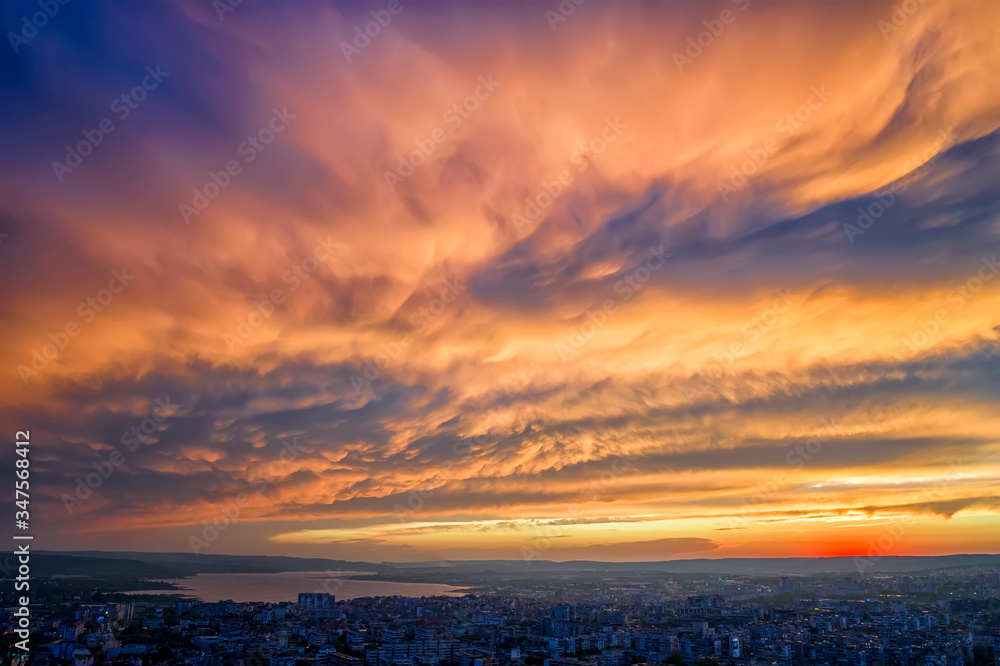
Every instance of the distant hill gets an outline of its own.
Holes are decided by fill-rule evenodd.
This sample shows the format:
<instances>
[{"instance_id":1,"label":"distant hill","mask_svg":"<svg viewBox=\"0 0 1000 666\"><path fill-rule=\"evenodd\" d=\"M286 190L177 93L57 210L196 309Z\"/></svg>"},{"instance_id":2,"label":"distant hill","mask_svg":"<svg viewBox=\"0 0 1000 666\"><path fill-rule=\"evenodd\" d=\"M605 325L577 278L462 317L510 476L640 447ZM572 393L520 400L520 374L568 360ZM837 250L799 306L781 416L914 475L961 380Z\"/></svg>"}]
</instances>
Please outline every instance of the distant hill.
<instances>
[{"instance_id":1,"label":"distant hill","mask_svg":"<svg viewBox=\"0 0 1000 666\"><path fill-rule=\"evenodd\" d=\"M63 576L69 575L103 579L130 580L179 578L204 573L274 573L288 571L375 571L377 566L362 562L348 562L339 560L269 556L199 555L191 553L162 553L83 551L38 551L33 553L31 563L33 575L40 577ZM2 554L0 558L0 569L6 579L17 567L13 554Z\"/></svg>"},{"instance_id":2,"label":"distant hill","mask_svg":"<svg viewBox=\"0 0 1000 666\"><path fill-rule=\"evenodd\" d=\"M287 571L343 571L376 572L380 565L365 562L328 559L275 556L91 551L38 551L32 557L32 573L37 576L70 575L107 579L145 579L185 577L203 573L273 573ZM857 573L855 559L851 557L825 558L752 558L696 559L649 562L550 561L534 559L529 567L523 560L471 560L397 563L398 569L428 577L486 574L491 578L519 578L548 573L584 573L589 572L760 575L841 573ZM946 556L886 556L874 562L867 572L908 573L958 567L989 566L1000 568L1000 555L950 555ZM16 569L12 554L0 555L0 566L7 577Z\"/></svg>"},{"instance_id":3,"label":"distant hill","mask_svg":"<svg viewBox=\"0 0 1000 666\"><path fill-rule=\"evenodd\" d=\"M559 562L534 560L530 567L536 572L576 572L588 570L598 572L647 572L709 574L794 574L857 573L855 557L830 557L826 558L740 558L700 559L624 563L591 561L571 561ZM885 556L872 562L866 572L906 573L938 569L974 566L991 566L1000 568L1000 555L950 555L946 556ZM525 562L518 560L491 560L487 561L458 561L399 564L405 568L434 567L466 571L489 569L497 573L525 569Z\"/></svg>"},{"instance_id":4,"label":"distant hill","mask_svg":"<svg viewBox=\"0 0 1000 666\"><path fill-rule=\"evenodd\" d=\"M324 571L329 568L354 571L375 571L378 567L373 564L365 562L354 562L322 558L305 558L278 556L209 554L141 552L69 551L39 551L40 553L81 558L128 560L147 562L184 568L195 568L201 573L266 573L290 571Z\"/></svg>"}]
</instances>

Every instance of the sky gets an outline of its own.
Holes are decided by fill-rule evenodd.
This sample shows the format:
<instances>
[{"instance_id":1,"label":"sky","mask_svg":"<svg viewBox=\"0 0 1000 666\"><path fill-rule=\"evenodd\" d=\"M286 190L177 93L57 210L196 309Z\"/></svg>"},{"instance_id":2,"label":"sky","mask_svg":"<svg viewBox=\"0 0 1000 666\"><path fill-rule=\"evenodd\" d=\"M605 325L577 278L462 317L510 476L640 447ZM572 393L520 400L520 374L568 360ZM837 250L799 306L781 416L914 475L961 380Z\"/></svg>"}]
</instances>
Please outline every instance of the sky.
<instances>
[{"instance_id":1,"label":"sky","mask_svg":"<svg viewBox=\"0 0 1000 666\"><path fill-rule=\"evenodd\" d=\"M3 2L0 194L0 412L5 504L13 514L14 432L30 430L31 526L36 548L293 555L396 562L448 559L657 560L685 558L1000 553L1000 84L1000 4L986 0L883 2L420 2L74 2L65 3Z\"/></svg>"}]
</instances>

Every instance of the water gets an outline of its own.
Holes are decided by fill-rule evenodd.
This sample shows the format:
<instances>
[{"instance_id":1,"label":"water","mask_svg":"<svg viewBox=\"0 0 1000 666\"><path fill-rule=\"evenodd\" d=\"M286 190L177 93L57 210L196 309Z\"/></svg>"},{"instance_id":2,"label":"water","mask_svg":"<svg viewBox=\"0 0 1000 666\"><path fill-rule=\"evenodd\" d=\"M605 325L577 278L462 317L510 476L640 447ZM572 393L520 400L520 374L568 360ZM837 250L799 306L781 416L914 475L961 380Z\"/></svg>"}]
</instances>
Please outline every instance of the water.
<instances>
[{"instance_id":1,"label":"water","mask_svg":"<svg viewBox=\"0 0 1000 666\"><path fill-rule=\"evenodd\" d=\"M198 574L192 578L165 580L185 589L182 590L157 590L133 591L128 594L178 594L196 597L208 603L228 599L238 602L260 601L274 603L285 601L296 601L300 592L323 592L334 594L338 600L361 597L398 595L410 597L433 596L462 596L462 588L444 584L394 582L390 581L351 580L340 576L361 575L370 575L371 572L316 572L251 573Z\"/></svg>"}]
</instances>

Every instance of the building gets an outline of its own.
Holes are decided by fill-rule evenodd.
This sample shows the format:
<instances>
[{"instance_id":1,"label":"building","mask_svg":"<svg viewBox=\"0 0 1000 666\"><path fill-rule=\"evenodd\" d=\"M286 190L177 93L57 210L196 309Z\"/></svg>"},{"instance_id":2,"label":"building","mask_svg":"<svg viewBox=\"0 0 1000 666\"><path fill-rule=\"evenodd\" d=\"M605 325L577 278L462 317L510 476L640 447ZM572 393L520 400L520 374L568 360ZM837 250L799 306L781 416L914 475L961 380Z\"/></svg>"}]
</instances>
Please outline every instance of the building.
<instances>
[{"instance_id":1,"label":"building","mask_svg":"<svg viewBox=\"0 0 1000 666\"><path fill-rule=\"evenodd\" d=\"M61 640L74 641L84 632L85 624L83 620L67 620L60 623L58 636Z\"/></svg>"},{"instance_id":2,"label":"building","mask_svg":"<svg viewBox=\"0 0 1000 666\"><path fill-rule=\"evenodd\" d=\"M576 609L575 605L569 604L562 604L560 605L556 605L553 610L553 617L558 620L568 621L572 622L576 620Z\"/></svg>"},{"instance_id":3,"label":"building","mask_svg":"<svg viewBox=\"0 0 1000 666\"><path fill-rule=\"evenodd\" d=\"M125 625L131 624L133 617L134 608L132 603L108 603L106 613L108 619L117 620L120 624Z\"/></svg>"},{"instance_id":4,"label":"building","mask_svg":"<svg viewBox=\"0 0 1000 666\"><path fill-rule=\"evenodd\" d=\"M78 649L73 652L73 666L92 666L94 659L90 652L84 649Z\"/></svg>"},{"instance_id":5,"label":"building","mask_svg":"<svg viewBox=\"0 0 1000 666\"><path fill-rule=\"evenodd\" d=\"M335 604L335 596L331 594L321 593L300 593L298 596L298 607L301 612L305 612L331 609Z\"/></svg>"}]
</instances>

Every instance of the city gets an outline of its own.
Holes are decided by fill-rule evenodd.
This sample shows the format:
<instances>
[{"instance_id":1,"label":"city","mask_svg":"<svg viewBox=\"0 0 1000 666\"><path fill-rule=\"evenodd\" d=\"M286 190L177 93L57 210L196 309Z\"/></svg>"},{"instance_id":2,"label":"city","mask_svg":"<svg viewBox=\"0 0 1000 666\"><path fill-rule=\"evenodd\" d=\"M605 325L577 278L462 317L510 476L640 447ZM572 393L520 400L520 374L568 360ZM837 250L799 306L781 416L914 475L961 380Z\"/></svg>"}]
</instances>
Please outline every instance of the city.
<instances>
[{"instance_id":1,"label":"city","mask_svg":"<svg viewBox=\"0 0 1000 666\"><path fill-rule=\"evenodd\" d=\"M96 602L99 593L33 607L32 645L35 665L182 664L189 666L363 666L625 666L633 664L761 665L834 664L901 666L1000 665L1000 571L994 566L945 569L926 574L737 576L650 574L646 583L637 575L558 576L549 583L485 585L466 595L423 597L384 596L341 599L325 590L339 590L342 579L318 576L316 591L290 592L288 602L205 602L183 595L147 601ZM378 573L384 577L407 571L399 568ZM5 637L11 635L14 620L8 616Z\"/></svg>"}]
</instances>

